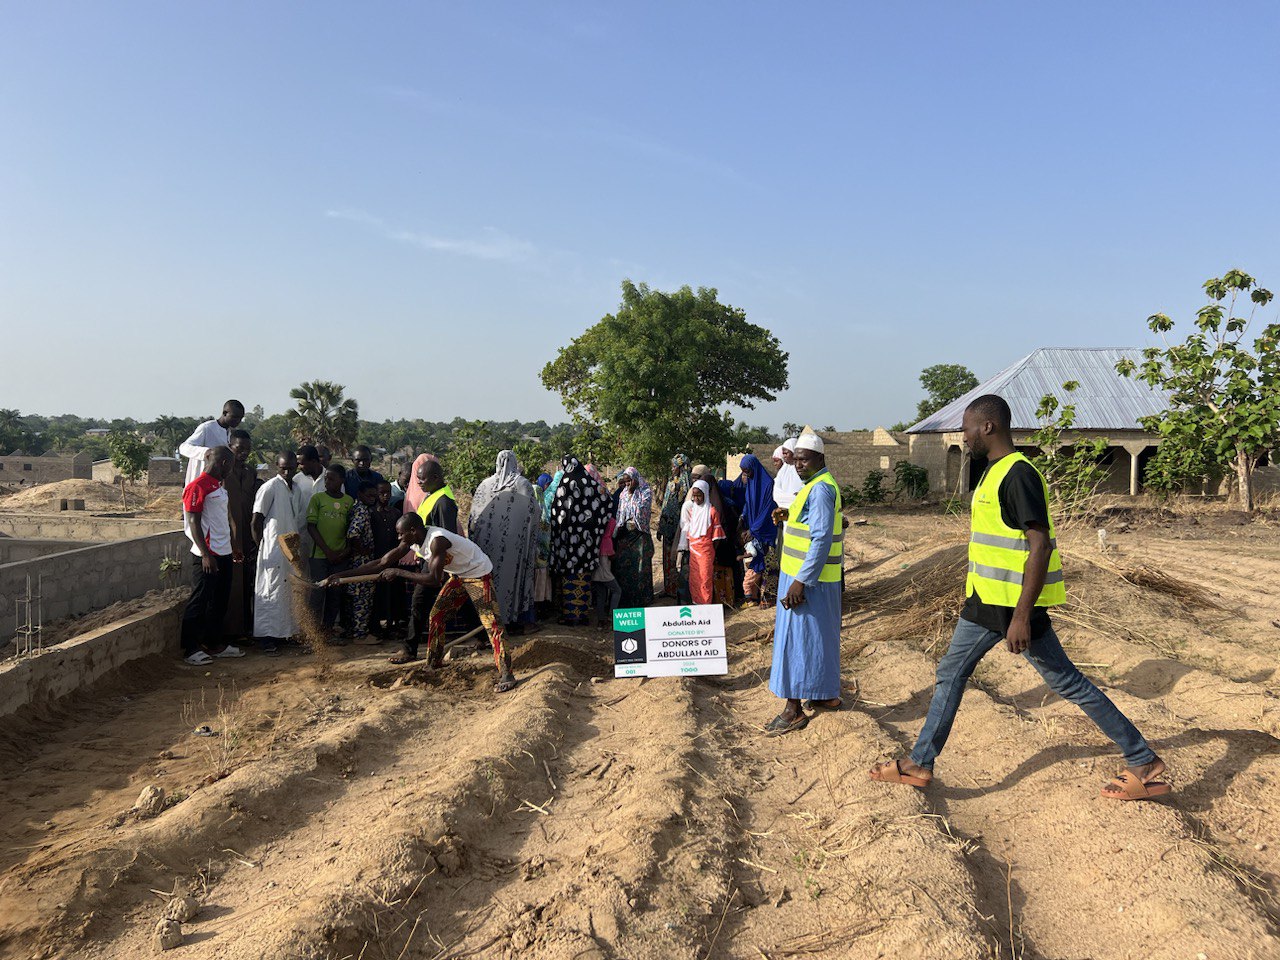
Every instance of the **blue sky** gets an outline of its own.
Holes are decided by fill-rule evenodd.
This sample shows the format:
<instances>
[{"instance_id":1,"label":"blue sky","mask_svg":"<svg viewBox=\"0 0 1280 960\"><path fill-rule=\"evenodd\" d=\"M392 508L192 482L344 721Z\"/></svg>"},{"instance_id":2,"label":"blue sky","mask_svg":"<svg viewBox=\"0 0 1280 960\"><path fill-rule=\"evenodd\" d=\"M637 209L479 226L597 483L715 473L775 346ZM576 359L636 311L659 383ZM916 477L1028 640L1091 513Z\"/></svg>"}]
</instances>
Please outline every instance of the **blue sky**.
<instances>
[{"instance_id":1,"label":"blue sky","mask_svg":"<svg viewBox=\"0 0 1280 960\"><path fill-rule=\"evenodd\" d=\"M228 394L279 412L292 385L317 377L344 382L366 417L563 419L537 374L558 348L616 306L624 276L661 288L708 285L778 336L791 355L791 390L743 418L776 427L786 419L849 428L911 418L924 365L959 361L986 377L1038 346L1146 345L1145 316L1158 310L1186 318L1203 302L1198 284L1236 265L1280 287L1280 74L1275 70L1276 4L849 4L73 3L7 3L0 38L0 405L29 412L138 417L212 413Z\"/></svg>"}]
</instances>

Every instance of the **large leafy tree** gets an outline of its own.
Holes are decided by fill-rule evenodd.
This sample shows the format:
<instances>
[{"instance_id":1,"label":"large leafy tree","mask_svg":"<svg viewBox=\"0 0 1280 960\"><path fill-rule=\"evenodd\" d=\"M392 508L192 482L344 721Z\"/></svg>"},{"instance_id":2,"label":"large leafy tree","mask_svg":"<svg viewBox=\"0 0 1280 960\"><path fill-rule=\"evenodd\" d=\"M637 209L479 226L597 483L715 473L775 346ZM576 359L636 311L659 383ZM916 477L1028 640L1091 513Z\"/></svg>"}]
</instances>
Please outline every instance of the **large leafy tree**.
<instances>
[{"instance_id":1,"label":"large leafy tree","mask_svg":"<svg viewBox=\"0 0 1280 960\"><path fill-rule=\"evenodd\" d=\"M540 374L544 386L559 393L566 408L586 436L598 431L601 449L656 476L664 475L670 455L679 450L710 462L722 458L734 444L732 417L722 408L730 405L752 410L757 402L770 401L788 386L787 355L771 332L748 322L743 310L718 302L716 289L684 287L669 293L624 280L621 305L562 349Z\"/></svg>"},{"instance_id":2,"label":"large leafy tree","mask_svg":"<svg viewBox=\"0 0 1280 960\"><path fill-rule=\"evenodd\" d=\"M1206 460L1206 452L1218 467L1235 473L1242 508L1253 511L1252 475L1260 457L1280 444L1280 323L1267 323L1250 345L1245 341L1258 308L1270 304L1274 295L1241 270L1235 269L1205 282L1203 288L1211 301L1197 312L1194 331L1182 343L1171 343L1167 336L1176 324L1166 315L1158 312L1147 319L1149 330L1160 335L1164 346L1145 348L1141 365L1129 359L1120 361L1115 369L1124 376L1134 376L1170 394L1170 408L1158 415L1142 419L1145 428L1159 433L1165 443ZM1248 314L1236 314L1247 305Z\"/></svg>"},{"instance_id":3,"label":"large leafy tree","mask_svg":"<svg viewBox=\"0 0 1280 960\"><path fill-rule=\"evenodd\" d=\"M112 429L107 438L111 462L118 471L120 476L122 505L126 502L126 494L125 481L137 482L148 469L151 453L151 445L131 429L121 427Z\"/></svg>"},{"instance_id":4,"label":"large leafy tree","mask_svg":"<svg viewBox=\"0 0 1280 960\"><path fill-rule=\"evenodd\" d=\"M296 408L286 412L291 435L297 442L329 446L334 454L345 455L356 443L358 432L358 406L355 400L344 397L344 386L332 382L316 380L291 389L290 395L296 402Z\"/></svg>"},{"instance_id":5,"label":"large leafy tree","mask_svg":"<svg viewBox=\"0 0 1280 960\"><path fill-rule=\"evenodd\" d=\"M960 364L944 364L928 366L921 373L919 379L927 394L926 399L919 401L916 416L917 422L926 418L969 391L978 386L979 382L976 376L966 367Z\"/></svg>"}]
</instances>

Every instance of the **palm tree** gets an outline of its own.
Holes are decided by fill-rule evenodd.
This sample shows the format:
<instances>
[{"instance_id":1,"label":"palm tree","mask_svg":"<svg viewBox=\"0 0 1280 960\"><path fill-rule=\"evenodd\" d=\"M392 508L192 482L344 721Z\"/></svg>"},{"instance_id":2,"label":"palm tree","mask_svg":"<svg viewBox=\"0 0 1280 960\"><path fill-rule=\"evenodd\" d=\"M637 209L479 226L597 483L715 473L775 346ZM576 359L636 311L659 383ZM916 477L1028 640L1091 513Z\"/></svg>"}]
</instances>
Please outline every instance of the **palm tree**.
<instances>
[{"instance_id":1,"label":"palm tree","mask_svg":"<svg viewBox=\"0 0 1280 960\"><path fill-rule=\"evenodd\" d=\"M297 442L328 446L336 455L345 455L355 443L358 435L358 403L353 399L344 399L342 385L327 381L305 382L290 391L290 395L296 402L296 408L286 413L292 435Z\"/></svg>"},{"instance_id":2,"label":"palm tree","mask_svg":"<svg viewBox=\"0 0 1280 960\"><path fill-rule=\"evenodd\" d=\"M196 424L189 418L167 415L159 417L147 427L156 437L166 456L173 456L177 448L191 433Z\"/></svg>"}]
</instances>

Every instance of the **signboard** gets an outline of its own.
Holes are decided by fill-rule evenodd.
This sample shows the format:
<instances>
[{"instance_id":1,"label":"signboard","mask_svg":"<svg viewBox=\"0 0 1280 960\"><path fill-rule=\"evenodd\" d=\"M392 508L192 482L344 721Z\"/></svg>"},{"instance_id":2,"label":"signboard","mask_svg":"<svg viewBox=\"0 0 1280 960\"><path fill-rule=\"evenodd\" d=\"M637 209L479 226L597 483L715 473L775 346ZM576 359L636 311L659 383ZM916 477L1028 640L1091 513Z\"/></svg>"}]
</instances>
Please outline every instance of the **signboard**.
<instances>
[{"instance_id":1,"label":"signboard","mask_svg":"<svg viewBox=\"0 0 1280 960\"><path fill-rule=\"evenodd\" d=\"M723 675L728 673L723 607L719 604L617 609L614 614L615 677L641 677Z\"/></svg>"}]
</instances>

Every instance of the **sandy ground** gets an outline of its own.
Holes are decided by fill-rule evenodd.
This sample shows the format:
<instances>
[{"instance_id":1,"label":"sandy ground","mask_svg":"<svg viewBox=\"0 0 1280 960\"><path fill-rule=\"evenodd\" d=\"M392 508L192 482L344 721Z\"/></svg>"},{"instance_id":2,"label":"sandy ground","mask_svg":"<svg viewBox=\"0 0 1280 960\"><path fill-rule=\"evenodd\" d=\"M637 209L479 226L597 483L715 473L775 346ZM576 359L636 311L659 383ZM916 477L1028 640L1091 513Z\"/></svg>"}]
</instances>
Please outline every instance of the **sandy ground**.
<instances>
[{"instance_id":1,"label":"sandy ground","mask_svg":"<svg viewBox=\"0 0 1280 960\"><path fill-rule=\"evenodd\" d=\"M86 513L112 513L154 518L181 517L182 487L149 488L144 485L126 484L127 500L122 504L120 486L92 480L74 479L41 484L16 492L0 494L0 512L31 513L51 513L53 498L84 499Z\"/></svg>"},{"instance_id":2,"label":"sandy ground","mask_svg":"<svg viewBox=\"0 0 1280 960\"><path fill-rule=\"evenodd\" d=\"M555 628L515 641L520 688L499 698L488 657L459 659L437 674L386 665L387 649L350 647L329 656L253 657L197 669L153 659L49 714L0 723L0 956L128 959L153 953L149 937L171 891L194 891L203 905L175 956L195 958L730 958L835 957L1258 960L1280 956L1276 885L1280 715L1277 684L1280 554L1274 519L1144 513L1106 518L1112 550L1099 554L1092 525L1061 532L1072 601L1056 618L1061 638L1168 759L1176 792L1164 801L1125 805L1097 797L1118 762L1110 746L1073 706L1054 697L1027 663L997 648L979 668L927 793L868 782L865 768L910 747L962 595L964 523L929 512L875 512L850 533L843 660L850 705L781 740L758 735L779 704L767 691L772 611L747 610L732 616L729 678L612 681L609 642L587 631ZM170 805L155 819L135 819L129 809L146 784L163 787Z\"/></svg>"}]
</instances>

